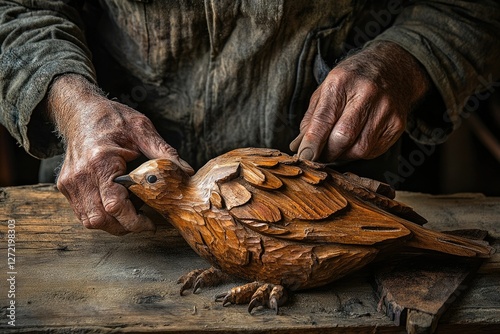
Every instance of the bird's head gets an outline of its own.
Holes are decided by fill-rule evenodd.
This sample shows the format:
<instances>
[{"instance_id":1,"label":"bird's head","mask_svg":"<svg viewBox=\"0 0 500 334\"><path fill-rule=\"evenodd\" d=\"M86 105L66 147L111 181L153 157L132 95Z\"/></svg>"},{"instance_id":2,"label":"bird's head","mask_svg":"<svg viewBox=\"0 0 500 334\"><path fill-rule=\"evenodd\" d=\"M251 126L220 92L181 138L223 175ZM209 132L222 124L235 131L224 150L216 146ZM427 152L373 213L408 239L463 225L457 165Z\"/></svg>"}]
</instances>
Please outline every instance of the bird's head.
<instances>
[{"instance_id":1,"label":"bird's head","mask_svg":"<svg viewBox=\"0 0 500 334\"><path fill-rule=\"evenodd\" d=\"M183 187L189 178L188 174L183 171L179 166L170 160L166 159L156 159L147 161L128 174L115 178L114 181L127 187L132 192L149 205L153 207L167 204L169 200L180 200L183 196Z\"/></svg>"}]
</instances>

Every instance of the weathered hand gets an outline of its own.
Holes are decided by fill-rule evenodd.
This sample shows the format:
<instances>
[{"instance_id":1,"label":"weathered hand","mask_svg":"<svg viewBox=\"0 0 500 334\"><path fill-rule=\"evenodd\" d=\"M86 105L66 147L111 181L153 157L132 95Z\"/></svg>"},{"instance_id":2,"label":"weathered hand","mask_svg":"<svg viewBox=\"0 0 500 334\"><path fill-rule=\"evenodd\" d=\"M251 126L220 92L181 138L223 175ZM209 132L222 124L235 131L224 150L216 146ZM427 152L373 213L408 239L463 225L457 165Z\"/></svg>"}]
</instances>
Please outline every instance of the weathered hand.
<instances>
[{"instance_id":1,"label":"weathered hand","mask_svg":"<svg viewBox=\"0 0 500 334\"><path fill-rule=\"evenodd\" d=\"M76 75L66 75L57 79L52 86L47 103L47 110L66 143L66 155L56 185L69 201L76 215L85 227L99 229L118 235L155 229L154 224L145 216L137 212L128 197L127 188L113 182L114 178L126 172L126 163L135 159L143 154L149 159L163 157L174 161L188 173L193 173L192 168L178 156L177 152L160 137L150 120L142 114L122 104L105 98L85 79Z\"/></svg>"},{"instance_id":2,"label":"weathered hand","mask_svg":"<svg viewBox=\"0 0 500 334\"><path fill-rule=\"evenodd\" d=\"M414 57L396 44L388 42L379 42L344 60L337 65L313 94L307 111L301 123L299 136L290 145L291 150L297 152L301 158L312 160L320 159L325 161L367 159L375 158L390 148L405 130L407 116L415 104L419 102L429 89L429 80L425 71Z\"/></svg>"}]
</instances>

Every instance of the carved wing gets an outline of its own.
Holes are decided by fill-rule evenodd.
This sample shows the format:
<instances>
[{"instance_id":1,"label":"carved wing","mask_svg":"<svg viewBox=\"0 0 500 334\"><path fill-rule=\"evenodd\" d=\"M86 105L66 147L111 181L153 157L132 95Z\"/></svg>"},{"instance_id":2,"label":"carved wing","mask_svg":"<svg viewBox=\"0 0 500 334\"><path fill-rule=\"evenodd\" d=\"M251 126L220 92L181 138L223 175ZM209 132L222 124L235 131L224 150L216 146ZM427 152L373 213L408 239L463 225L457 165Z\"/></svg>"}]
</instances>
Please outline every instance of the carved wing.
<instances>
[{"instance_id":1,"label":"carved wing","mask_svg":"<svg viewBox=\"0 0 500 334\"><path fill-rule=\"evenodd\" d=\"M210 198L211 204L221 209L227 209L235 219L249 228L261 234L298 241L317 243L332 243L373 245L409 236L411 232L400 223L400 219L379 207L391 207L397 211L405 211L404 205L382 195L376 193L365 187L359 182L351 182L349 177L330 170L319 164L303 161L275 150L265 149L239 149L225 155L229 158L233 157L239 159L239 170L230 177L217 182L218 189L213 192Z\"/></svg>"}]
</instances>

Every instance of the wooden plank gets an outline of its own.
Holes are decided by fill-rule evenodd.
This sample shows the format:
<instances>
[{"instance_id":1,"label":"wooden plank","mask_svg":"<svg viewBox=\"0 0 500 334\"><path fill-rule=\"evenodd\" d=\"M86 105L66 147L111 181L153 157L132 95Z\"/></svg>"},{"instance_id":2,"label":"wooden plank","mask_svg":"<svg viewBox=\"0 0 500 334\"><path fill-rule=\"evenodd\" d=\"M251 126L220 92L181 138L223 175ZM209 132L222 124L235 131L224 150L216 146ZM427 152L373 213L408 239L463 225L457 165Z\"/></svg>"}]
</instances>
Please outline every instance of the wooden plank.
<instances>
[{"instance_id":1,"label":"wooden plank","mask_svg":"<svg viewBox=\"0 0 500 334\"><path fill-rule=\"evenodd\" d=\"M87 230L80 225L63 196L52 185L0 188L0 281L5 282L7 278L7 240L8 220L15 219L16 245L16 328L7 325L9 299L3 283L0 287L0 332L40 332L65 333L74 331L85 332L161 332L190 333L209 332L326 333L404 333L404 327L397 327L384 315L376 311L378 301L369 283L372 276L369 269L319 289L297 293L292 298L292 302L282 308L279 317L268 310L260 309L250 316L243 305L224 308L213 300L214 295L229 289L238 281L215 288L204 289L198 294L189 294L181 298L176 280L184 272L208 265L188 248L176 231L163 222L157 232L115 237L101 231ZM442 317L437 332L454 329L497 332L500 326L500 301L498 283L500 279L500 260L498 253L483 265L471 284L471 288ZM493 236L500 236L498 221L500 210L500 200L469 195L464 198L437 198L427 195L403 193L399 199L413 206L428 219L435 229L479 228L489 230Z\"/></svg>"},{"instance_id":2,"label":"wooden plank","mask_svg":"<svg viewBox=\"0 0 500 334\"><path fill-rule=\"evenodd\" d=\"M488 240L494 245L497 251L491 258L483 262L476 275L473 275L471 281L467 284L467 288L441 317L436 333L451 333L500 333L500 286L497 282L500 282L500 227L498 223L500 218L500 198L486 197L481 194L464 193L444 196L429 196L431 195L400 192L397 199L405 202L429 220L427 227L443 231L450 231L458 228L486 230L489 234Z\"/></svg>"},{"instance_id":3,"label":"wooden plank","mask_svg":"<svg viewBox=\"0 0 500 334\"><path fill-rule=\"evenodd\" d=\"M403 258L393 266L388 265L375 273L375 285L380 298L379 307L398 325L405 325L409 334L424 333L434 333L439 319L452 302L466 289L466 285L482 263L482 259L453 258L436 255L422 255Z\"/></svg>"},{"instance_id":4,"label":"wooden plank","mask_svg":"<svg viewBox=\"0 0 500 334\"><path fill-rule=\"evenodd\" d=\"M235 283L181 297L176 280L182 273L208 265L194 253L171 227L164 223L156 234L146 233L116 237L103 232L84 229L75 218L64 197L51 186L41 186L8 188L0 192L0 220L1 224L0 255L0 278L5 281L6 265L6 232L8 219L16 219L16 330L23 332L67 332L72 330L106 332L120 331L131 332L169 331L194 333L206 330L218 332L243 331L270 331L292 333L308 330L327 333L342 328L346 334L367 331L378 326L383 332L392 333L400 331L381 314L374 312L376 301L364 277L342 283L306 294L295 294L291 304L282 308L282 316L277 316L267 310L257 310L256 315L249 315L244 307L237 306L224 308L214 301L214 295L230 289ZM3 332L11 329L6 324L4 307L0 329ZM4 290L0 294L0 305L6 305L6 294ZM354 318L356 324L351 327Z\"/></svg>"},{"instance_id":5,"label":"wooden plank","mask_svg":"<svg viewBox=\"0 0 500 334\"><path fill-rule=\"evenodd\" d=\"M431 254L415 255L407 254L393 261L394 265L387 264L375 273L374 282L377 294L380 298L379 307L397 326L406 324L407 332L413 334L434 333L441 316L447 309L466 288L471 278L483 262L483 259L442 256L441 254ZM484 240L489 234L484 230L458 230L446 232L450 234L457 235L471 239Z\"/></svg>"}]
</instances>

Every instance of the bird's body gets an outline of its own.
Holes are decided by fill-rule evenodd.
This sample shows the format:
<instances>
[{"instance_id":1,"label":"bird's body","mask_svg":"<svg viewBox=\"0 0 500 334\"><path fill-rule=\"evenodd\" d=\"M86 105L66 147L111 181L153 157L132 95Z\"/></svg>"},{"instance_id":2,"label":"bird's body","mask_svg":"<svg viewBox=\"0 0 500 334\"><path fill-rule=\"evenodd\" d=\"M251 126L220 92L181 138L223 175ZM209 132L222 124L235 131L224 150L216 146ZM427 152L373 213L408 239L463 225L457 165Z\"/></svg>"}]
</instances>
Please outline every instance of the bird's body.
<instances>
[{"instance_id":1,"label":"bird's body","mask_svg":"<svg viewBox=\"0 0 500 334\"><path fill-rule=\"evenodd\" d=\"M278 284L292 290L304 289L326 284L368 264L379 254L398 252L403 247L421 248L461 256L489 256L492 249L484 244L426 229L417 224L425 221L410 208L383 195L383 184L349 175L340 174L320 164L300 160L275 150L249 148L235 150L211 160L192 177L184 173L173 163L167 160L150 160L128 175L133 182L129 189L162 214L178 229L184 238L197 253L223 272L249 280Z\"/></svg>"}]
</instances>

